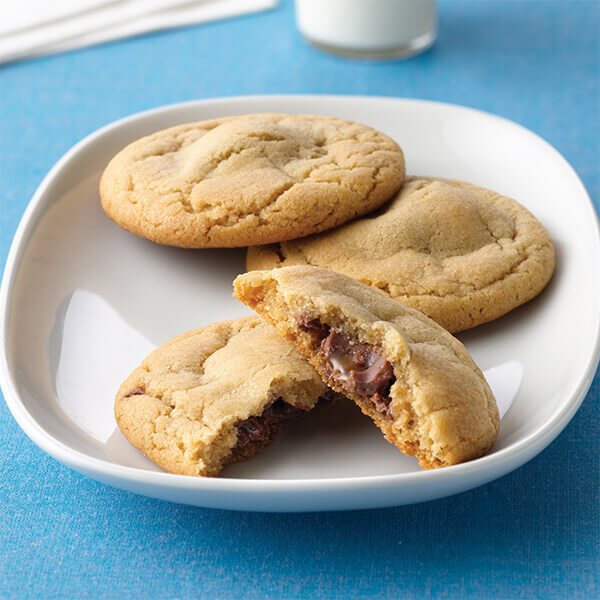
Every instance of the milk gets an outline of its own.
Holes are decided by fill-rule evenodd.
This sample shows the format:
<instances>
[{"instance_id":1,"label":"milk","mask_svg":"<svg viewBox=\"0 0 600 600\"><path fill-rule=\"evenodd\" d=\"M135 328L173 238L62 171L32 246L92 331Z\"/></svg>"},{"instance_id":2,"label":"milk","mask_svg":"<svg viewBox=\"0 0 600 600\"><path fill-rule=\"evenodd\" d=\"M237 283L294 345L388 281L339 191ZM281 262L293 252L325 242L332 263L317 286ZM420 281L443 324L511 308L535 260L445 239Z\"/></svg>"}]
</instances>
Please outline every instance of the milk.
<instances>
[{"instance_id":1,"label":"milk","mask_svg":"<svg viewBox=\"0 0 600 600\"><path fill-rule=\"evenodd\" d=\"M299 30L308 41L324 49L345 54L364 56L405 56L417 53L429 47L435 41L436 13L435 0L296 0L296 17Z\"/></svg>"}]
</instances>

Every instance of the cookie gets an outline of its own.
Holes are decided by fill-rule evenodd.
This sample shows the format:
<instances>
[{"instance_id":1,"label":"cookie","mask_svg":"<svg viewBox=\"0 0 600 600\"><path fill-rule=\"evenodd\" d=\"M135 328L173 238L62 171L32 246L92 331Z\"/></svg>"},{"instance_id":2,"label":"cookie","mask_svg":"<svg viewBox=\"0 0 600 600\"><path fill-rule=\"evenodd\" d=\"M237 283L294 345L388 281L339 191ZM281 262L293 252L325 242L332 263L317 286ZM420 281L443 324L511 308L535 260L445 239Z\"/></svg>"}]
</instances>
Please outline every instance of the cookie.
<instances>
[{"instance_id":1,"label":"cookie","mask_svg":"<svg viewBox=\"0 0 600 600\"><path fill-rule=\"evenodd\" d=\"M380 211L330 232L284 243L248 249L247 269L268 269L281 266L304 264L330 268L380 290L406 305L418 309L450 331L457 332L495 319L533 298L545 287L552 275L555 262L553 245L547 232L537 219L516 201L486 189L465 182L419 177L408 178L399 194Z\"/></svg>"},{"instance_id":2,"label":"cookie","mask_svg":"<svg viewBox=\"0 0 600 600\"><path fill-rule=\"evenodd\" d=\"M234 282L235 296L266 318L310 360L329 387L353 399L367 416L372 418L388 439L406 454L416 456L424 468L435 468L451 465L481 456L491 448L498 434L499 414L495 399L483 375L463 345L442 327L421 313L395 301L383 293L342 274L313 266L293 266L267 271L253 271L239 276Z\"/></svg>"},{"instance_id":3,"label":"cookie","mask_svg":"<svg viewBox=\"0 0 600 600\"><path fill-rule=\"evenodd\" d=\"M274 441L280 429L314 407L319 400L332 400L332 394L309 363L269 325L256 315L232 321L218 323L180 335L151 353L121 386L116 397L115 414L118 425L132 445L165 470L178 474L215 477L227 463L246 460Z\"/></svg>"},{"instance_id":4,"label":"cookie","mask_svg":"<svg viewBox=\"0 0 600 600\"><path fill-rule=\"evenodd\" d=\"M234 247L277 242L324 231L376 209L393 196L401 186L405 172L402 151L393 140L373 129L350 121L310 115L256 114L223 118L182 125L161 131L132 143L111 160L100 180L102 207L113 221L128 231L162 244L192 248L215 247Z\"/></svg>"}]
</instances>

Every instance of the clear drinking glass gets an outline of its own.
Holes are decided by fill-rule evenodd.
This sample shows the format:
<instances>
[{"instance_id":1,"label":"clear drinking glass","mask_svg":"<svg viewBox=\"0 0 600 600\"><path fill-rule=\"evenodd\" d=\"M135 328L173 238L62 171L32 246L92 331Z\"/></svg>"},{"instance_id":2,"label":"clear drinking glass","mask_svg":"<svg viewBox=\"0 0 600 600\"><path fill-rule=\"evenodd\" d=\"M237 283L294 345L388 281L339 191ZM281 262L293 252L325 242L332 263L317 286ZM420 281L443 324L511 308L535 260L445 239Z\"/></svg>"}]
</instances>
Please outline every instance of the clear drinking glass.
<instances>
[{"instance_id":1,"label":"clear drinking glass","mask_svg":"<svg viewBox=\"0 0 600 600\"><path fill-rule=\"evenodd\" d=\"M401 58L411 56L427 49L434 43L436 35L436 0L295 0L297 25L304 38L313 45L326 51L349 56L367 58Z\"/></svg>"}]
</instances>

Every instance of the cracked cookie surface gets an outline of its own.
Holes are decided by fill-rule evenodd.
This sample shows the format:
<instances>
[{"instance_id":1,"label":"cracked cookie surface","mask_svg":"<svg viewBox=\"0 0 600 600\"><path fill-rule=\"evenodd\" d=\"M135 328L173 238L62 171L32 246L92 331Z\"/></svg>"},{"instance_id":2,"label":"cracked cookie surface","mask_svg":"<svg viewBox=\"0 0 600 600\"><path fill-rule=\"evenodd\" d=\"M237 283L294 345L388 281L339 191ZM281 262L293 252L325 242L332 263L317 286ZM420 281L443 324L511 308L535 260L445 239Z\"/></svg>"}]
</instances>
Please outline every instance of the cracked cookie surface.
<instances>
[{"instance_id":1,"label":"cracked cookie surface","mask_svg":"<svg viewBox=\"0 0 600 600\"><path fill-rule=\"evenodd\" d=\"M277 242L324 231L376 209L393 196L404 180L405 169L402 151L393 140L372 128L349 121L327 117L307 115L257 114L223 118L182 125L161 131L132 143L113 158L104 172L100 184L101 205L112 220L126 230L159 243L184 247L233 247Z\"/></svg>"},{"instance_id":2,"label":"cracked cookie surface","mask_svg":"<svg viewBox=\"0 0 600 600\"><path fill-rule=\"evenodd\" d=\"M168 472L187 475L216 476L227 463L246 460L271 443L281 429L314 407L317 402L332 400L335 394L325 386L318 374L290 343L259 317L250 317L218 323L182 334L152 352L121 386L116 397L115 414L118 425L132 445Z\"/></svg>"},{"instance_id":3,"label":"cracked cookie surface","mask_svg":"<svg viewBox=\"0 0 600 600\"><path fill-rule=\"evenodd\" d=\"M461 181L416 177L410 177L396 197L379 211L329 232L279 244L250 248L247 257L247 269L263 269L300 264L306 264L330 268L383 291L395 299L426 314L450 331L456 332L493 320L535 297L551 279L555 262L552 242L544 227L531 213L515 201L489 190Z\"/></svg>"},{"instance_id":4,"label":"cracked cookie surface","mask_svg":"<svg viewBox=\"0 0 600 600\"><path fill-rule=\"evenodd\" d=\"M416 456L423 467L433 468L455 464L481 456L493 446L499 430L499 414L495 399L483 375L463 345L446 330L423 314L395 301L388 296L349 277L329 270L310 266L291 266L267 271L254 271L238 276L234 283L235 295L270 322L305 355L330 387L355 401L364 413L373 419L389 441L405 453Z\"/></svg>"}]
</instances>

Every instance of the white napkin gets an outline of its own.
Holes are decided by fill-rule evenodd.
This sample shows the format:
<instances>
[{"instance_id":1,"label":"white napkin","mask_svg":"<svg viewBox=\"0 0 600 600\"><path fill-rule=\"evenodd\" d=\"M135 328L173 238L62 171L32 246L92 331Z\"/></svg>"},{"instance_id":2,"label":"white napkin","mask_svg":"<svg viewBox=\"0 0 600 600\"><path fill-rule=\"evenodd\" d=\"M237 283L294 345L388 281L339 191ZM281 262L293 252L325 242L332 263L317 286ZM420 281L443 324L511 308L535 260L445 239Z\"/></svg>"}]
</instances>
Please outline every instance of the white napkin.
<instances>
[{"instance_id":1,"label":"white napkin","mask_svg":"<svg viewBox=\"0 0 600 600\"><path fill-rule=\"evenodd\" d=\"M0 63L73 49L157 30L195 24L273 8L277 5L277 0L59 0L16 0L5 7L3 18L0 24Z\"/></svg>"}]
</instances>

